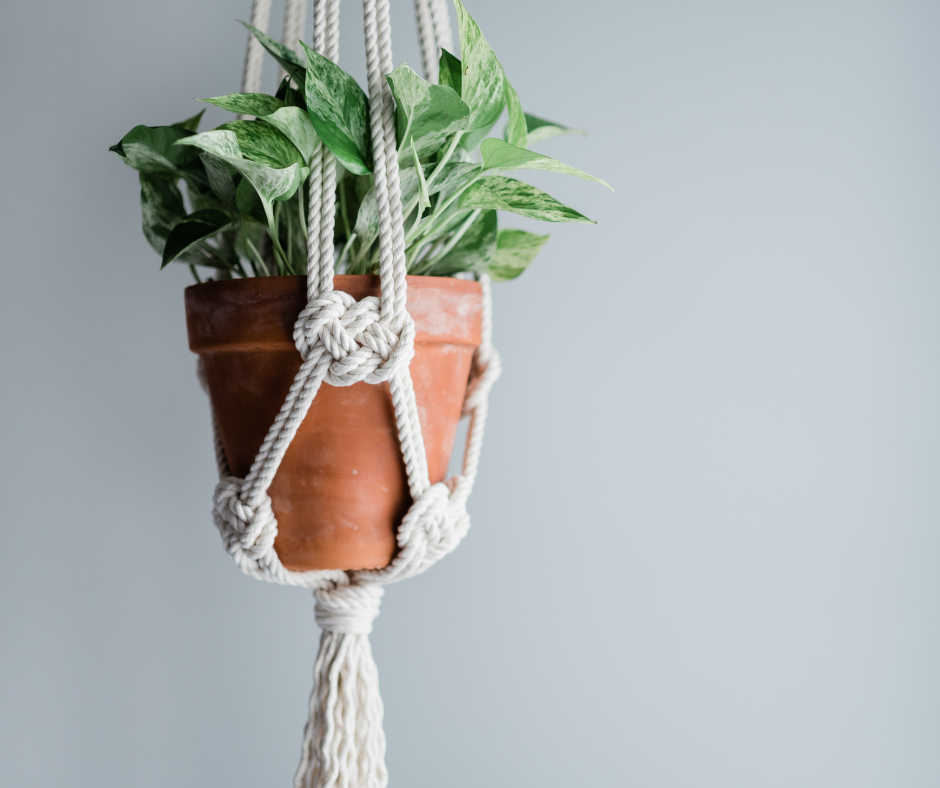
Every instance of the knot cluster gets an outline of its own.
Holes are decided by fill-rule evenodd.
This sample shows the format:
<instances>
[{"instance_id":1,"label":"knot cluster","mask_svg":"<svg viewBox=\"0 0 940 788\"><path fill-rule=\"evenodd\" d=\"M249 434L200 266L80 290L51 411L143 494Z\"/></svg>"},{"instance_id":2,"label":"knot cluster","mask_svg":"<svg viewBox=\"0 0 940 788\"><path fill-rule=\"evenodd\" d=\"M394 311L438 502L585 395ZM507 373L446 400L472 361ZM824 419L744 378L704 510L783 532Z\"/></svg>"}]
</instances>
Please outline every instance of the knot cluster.
<instances>
[{"instance_id":1,"label":"knot cluster","mask_svg":"<svg viewBox=\"0 0 940 788\"><path fill-rule=\"evenodd\" d=\"M399 552L388 567L380 570L359 572L359 576L387 583L407 578L420 573L454 550L469 530L470 518L465 507L465 497L455 493L447 483L441 482L431 486L414 501L399 527L397 537Z\"/></svg>"},{"instance_id":2,"label":"knot cluster","mask_svg":"<svg viewBox=\"0 0 940 788\"><path fill-rule=\"evenodd\" d=\"M321 629L332 632L345 634L364 635L371 633L373 623L379 612L384 589L375 583L342 585L314 590L316 622Z\"/></svg>"},{"instance_id":3,"label":"knot cluster","mask_svg":"<svg viewBox=\"0 0 940 788\"><path fill-rule=\"evenodd\" d=\"M299 316L294 329L295 344L305 361L328 364L323 380L334 386L347 386L360 381L371 383L386 382L408 366L413 355L415 330L413 321L407 312L400 332L392 331L381 312L379 298L369 296L357 302L349 293L333 291L311 300Z\"/></svg>"},{"instance_id":4,"label":"knot cluster","mask_svg":"<svg viewBox=\"0 0 940 788\"><path fill-rule=\"evenodd\" d=\"M216 488L213 498L213 511L215 523L221 534L227 551L241 564L246 561L258 564L272 552L277 532L277 524L268 494L264 494L257 505L251 507L241 499L243 480L228 475L221 479Z\"/></svg>"}]
</instances>

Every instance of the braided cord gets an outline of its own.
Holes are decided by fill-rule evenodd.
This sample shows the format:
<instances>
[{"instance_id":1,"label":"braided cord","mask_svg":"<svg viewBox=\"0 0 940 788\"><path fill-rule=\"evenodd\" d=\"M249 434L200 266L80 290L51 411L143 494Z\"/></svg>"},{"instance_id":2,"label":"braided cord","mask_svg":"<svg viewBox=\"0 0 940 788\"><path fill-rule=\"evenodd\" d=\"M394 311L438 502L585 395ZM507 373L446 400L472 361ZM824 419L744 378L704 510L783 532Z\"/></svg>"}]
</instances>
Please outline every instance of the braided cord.
<instances>
[{"instance_id":1,"label":"braided cord","mask_svg":"<svg viewBox=\"0 0 940 788\"><path fill-rule=\"evenodd\" d=\"M425 77L429 82L437 83L439 74L438 50L430 4L428 0L415 0L415 12L424 73Z\"/></svg>"},{"instance_id":2,"label":"braided cord","mask_svg":"<svg viewBox=\"0 0 940 788\"><path fill-rule=\"evenodd\" d=\"M307 0L285 0L284 19L283 23L282 42L300 55L301 51L300 43L305 37L307 4ZM288 75L284 67L279 67L278 74L278 85Z\"/></svg>"},{"instance_id":3,"label":"braided cord","mask_svg":"<svg viewBox=\"0 0 940 788\"><path fill-rule=\"evenodd\" d=\"M312 160L309 181L308 233L307 240L307 294L309 300L325 295L333 290L336 163L333 154L318 140ZM314 50L336 63L339 52L339 0L314 0Z\"/></svg>"},{"instance_id":4,"label":"braided cord","mask_svg":"<svg viewBox=\"0 0 940 788\"><path fill-rule=\"evenodd\" d=\"M400 330L406 311L406 268L404 234L398 164L396 147L395 114L391 90L384 77L393 70L388 0L364 0L363 4L371 133L373 148L374 170L374 187L379 217L379 271L382 289L382 314L393 331Z\"/></svg>"}]
</instances>

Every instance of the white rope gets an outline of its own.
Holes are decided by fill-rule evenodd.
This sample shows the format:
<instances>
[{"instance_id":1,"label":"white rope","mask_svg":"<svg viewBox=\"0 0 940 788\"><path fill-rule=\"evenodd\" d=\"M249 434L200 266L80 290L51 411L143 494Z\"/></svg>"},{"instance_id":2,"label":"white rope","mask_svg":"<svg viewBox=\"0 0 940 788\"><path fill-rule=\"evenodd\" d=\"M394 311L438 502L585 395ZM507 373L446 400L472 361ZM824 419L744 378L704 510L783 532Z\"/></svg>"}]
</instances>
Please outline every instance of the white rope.
<instances>
[{"instance_id":1,"label":"white rope","mask_svg":"<svg viewBox=\"0 0 940 788\"><path fill-rule=\"evenodd\" d=\"M500 371L499 357L492 345L490 279L482 275L483 306L481 343L475 353L463 414L471 418L461 475L431 486L420 421L409 368L414 352L415 324L408 313L404 230L396 144L394 104L385 76L393 69L388 0L363 0L375 196L379 215L379 271L382 295L356 301L346 293L333 291L335 190L335 159L321 143L311 160L307 249L307 305L295 323L294 340L304 362L245 479L232 477L216 429L216 445L220 479L214 497L214 519L227 550L244 573L265 581L314 588L316 619L322 630L300 764L295 777L295 788L386 788L388 777L384 762L385 744L377 672L368 639L383 593L382 585L420 574L457 546L471 525L465 506L476 477L486 419L488 394ZM268 491L287 449L323 382L335 386L389 382L401 449L413 503L397 531L398 553L384 569L345 572L340 570L288 571L273 548L278 529ZM416 0L426 73L436 73L439 48L453 46L445 0ZM336 63L338 58L339 0L314 0L314 49ZM303 0L287 0L292 36L303 26ZM251 17L256 27L265 29L271 2L256 0ZM260 77L260 64L253 64L254 49L249 44L243 85L248 85L249 63L255 87ZM285 41L289 41L288 22L285 17Z\"/></svg>"},{"instance_id":2,"label":"white rope","mask_svg":"<svg viewBox=\"0 0 940 788\"><path fill-rule=\"evenodd\" d=\"M255 93L259 91L264 51L261 44L249 30L247 48L243 71L241 92L248 93ZM251 15L251 25L263 32L267 32L272 0L253 0Z\"/></svg>"},{"instance_id":3,"label":"white rope","mask_svg":"<svg viewBox=\"0 0 940 788\"><path fill-rule=\"evenodd\" d=\"M415 0L415 10L425 78L436 85L439 81L439 62L442 48L453 53L453 42L449 16L446 0Z\"/></svg>"},{"instance_id":4,"label":"white rope","mask_svg":"<svg viewBox=\"0 0 940 788\"><path fill-rule=\"evenodd\" d=\"M438 80L439 64L439 54L429 0L415 0L415 10L418 33L421 50L424 75L427 80L436 84Z\"/></svg>"},{"instance_id":5,"label":"white rope","mask_svg":"<svg viewBox=\"0 0 940 788\"><path fill-rule=\"evenodd\" d=\"M307 3L306 0L285 0L285 5L282 38L282 43L301 55L301 48L300 43L305 37ZM278 73L278 86L287 75L286 69L280 67Z\"/></svg>"},{"instance_id":6,"label":"white rope","mask_svg":"<svg viewBox=\"0 0 940 788\"><path fill-rule=\"evenodd\" d=\"M438 48L443 48L448 50L449 52L454 53L453 39L448 7L446 0L429 0L431 14L433 21L435 38ZM439 59L440 52L437 53Z\"/></svg>"},{"instance_id":7,"label":"white rope","mask_svg":"<svg viewBox=\"0 0 940 788\"><path fill-rule=\"evenodd\" d=\"M333 290L334 254L333 234L335 218L335 160L331 152L318 140L311 164L311 174L309 178L309 190L307 256L308 300L312 300ZM339 44L339 0L314 0L314 50L334 62L338 62Z\"/></svg>"}]
</instances>

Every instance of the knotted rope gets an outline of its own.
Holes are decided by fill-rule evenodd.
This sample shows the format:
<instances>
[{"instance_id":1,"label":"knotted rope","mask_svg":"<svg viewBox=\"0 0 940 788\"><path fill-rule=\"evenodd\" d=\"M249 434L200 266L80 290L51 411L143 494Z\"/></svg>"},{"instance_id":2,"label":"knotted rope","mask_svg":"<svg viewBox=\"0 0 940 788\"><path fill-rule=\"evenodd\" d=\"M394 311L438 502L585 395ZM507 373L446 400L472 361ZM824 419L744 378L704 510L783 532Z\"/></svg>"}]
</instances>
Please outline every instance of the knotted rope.
<instances>
[{"instance_id":1,"label":"knotted rope","mask_svg":"<svg viewBox=\"0 0 940 788\"><path fill-rule=\"evenodd\" d=\"M244 480L232 476L216 429L216 453L220 478L213 499L213 517L226 549L245 574L268 581L314 589L316 621L322 630L296 788L386 788L388 777L384 762L385 746L377 672L368 638L384 592L381 586L419 574L456 548L471 526L466 504L476 477L487 414L489 390L500 374L499 357L492 345L492 311L489 279L482 275L483 305L481 345L476 350L463 412L470 420L461 475L431 486L409 365L414 353L415 326L406 308L407 294L404 225L396 146L394 102L385 77L393 68L388 0L363 0L374 183L379 220L381 298L368 297L358 301L334 288L335 159L319 142L310 166L307 254L307 304L294 325L294 340L303 360L287 396ZM296 572L285 569L274 548L278 525L267 493L285 453L323 382L336 386L389 382L412 504L396 533L398 551L390 564L382 569L353 571L327 570ZM426 74L436 81L439 48L453 48L445 0L415 0ZM338 59L339 0L314 0L314 49L334 62ZM294 46L291 36L302 35L305 0L286 0L284 43ZM255 92L260 80L260 48L250 36L242 90ZM267 26L271 0L254 0L251 23L263 31Z\"/></svg>"}]
</instances>

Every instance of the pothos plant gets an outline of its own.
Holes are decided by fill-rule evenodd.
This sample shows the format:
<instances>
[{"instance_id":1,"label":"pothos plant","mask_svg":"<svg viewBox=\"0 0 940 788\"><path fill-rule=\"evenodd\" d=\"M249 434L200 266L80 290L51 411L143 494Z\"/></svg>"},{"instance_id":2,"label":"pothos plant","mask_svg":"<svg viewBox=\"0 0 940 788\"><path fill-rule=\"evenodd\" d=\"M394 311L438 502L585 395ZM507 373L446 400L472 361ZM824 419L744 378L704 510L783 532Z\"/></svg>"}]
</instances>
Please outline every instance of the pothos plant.
<instances>
[{"instance_id":1,"label":"pothos plant","mask_svg":"<svg viewBox=\"0 0 940 788\"><path fill-rule=\"evenodd\" d=\"M337 65L301 43L304 57L253 27L243 23L287 73L274 95L242 92L203 100L252 120L233 120L207 132L197 133L202 113L170 126L136 126L110 149L139 173L144 235L166 264L187 263L198 282L198 267L215 268L217 278L306 273L307 189L303 188L319 140L338 160L335 237L338 273L363 274L377 272L379 223L373 184L368 98L355 80ZM446 51L441 54L439 84L430 84L405 64L386 76L396 104L397 148L405 226L406 254L409 274L448 276L463 272L488 273L496 282L515 278L532 262L550 236L497 227L498 210L546 222L594 222L528 183L504 176L503 172L526 169L559 172L608 185L596 178L528 148L549 137L582 132L527 114L496 56L460 0L456 0L461 59ZM508 118L502 139L488 136L505 108Z\"/></svg>"}]
</instances>

